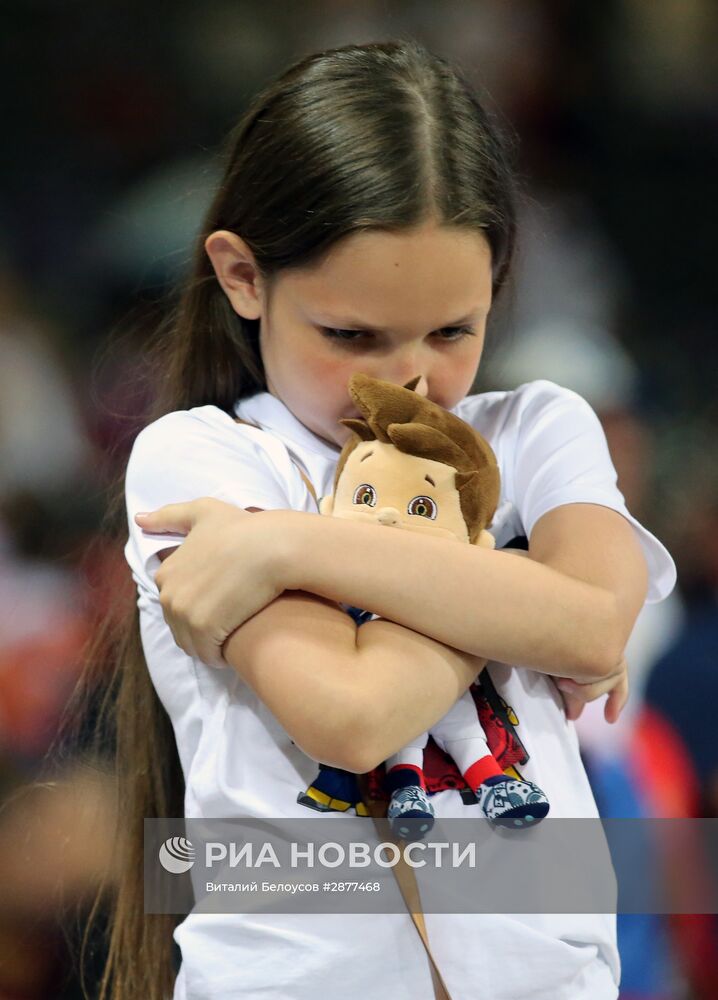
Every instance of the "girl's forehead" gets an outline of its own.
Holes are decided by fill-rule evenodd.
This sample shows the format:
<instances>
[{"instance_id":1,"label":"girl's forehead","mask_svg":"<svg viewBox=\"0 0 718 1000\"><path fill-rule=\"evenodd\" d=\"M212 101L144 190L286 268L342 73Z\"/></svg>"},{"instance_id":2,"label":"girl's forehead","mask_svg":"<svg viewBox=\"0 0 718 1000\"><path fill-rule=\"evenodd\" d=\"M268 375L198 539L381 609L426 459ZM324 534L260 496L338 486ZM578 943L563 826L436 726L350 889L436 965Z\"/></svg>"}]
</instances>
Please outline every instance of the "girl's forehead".
<instances>
[{"instance_id":1,"label":"girl's forehead","mask_svg":"<svg viewBox=\"0 0 718 1000\"><path fill-rule=\"evenodd\" d=\"M289 270L282 275L281 283L285 294L299 306L322 312L337 318L358 316L369 326L379 328L384 324L386 306L403 308L405 312L456 312L448 319L488 310L491 303L491 252L487 241L479 234L454 228L428 232L392 233L373 231L349 236L332 246L320 262L309 268Z\"/></svg>"}]
</instances>

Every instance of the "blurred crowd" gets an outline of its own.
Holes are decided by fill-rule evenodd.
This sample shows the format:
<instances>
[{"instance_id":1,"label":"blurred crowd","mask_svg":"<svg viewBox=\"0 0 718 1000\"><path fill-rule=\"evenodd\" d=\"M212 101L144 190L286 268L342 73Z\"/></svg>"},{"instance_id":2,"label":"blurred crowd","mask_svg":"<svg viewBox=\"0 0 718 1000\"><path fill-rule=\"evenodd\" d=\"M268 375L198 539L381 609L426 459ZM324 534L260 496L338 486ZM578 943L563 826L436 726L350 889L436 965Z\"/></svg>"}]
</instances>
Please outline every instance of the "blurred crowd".
<instances>
[{"instance_id":1,"label":"blurred crowd","mask_svg":"<svg viewBox=\"0 0 718 1000\"><path fill-rule=\"evenodd\" d=\"M3 88L10 98L0 190L0 812L0 1000L80 997L73 957L79 929L64 917L68 904L89 905L100 878L114 878L112 775L107 762L68 756L48 781L43 762L77 678L87 637L130 593L122 551L102 526L107 492L122 475L133 436L141 426L153 392L141 351L187 262L194 235L217 178L217 148L253 93L292 60L321 48L411 34L438 54L454 60L515 134L522 185L519 252L514 280L496 311L475 391L513 387L532 378L547 378L577 390L601 418L628 509L666 544L677 563L680 583L667 602L643 608L626 652L631 678L631 699L616 726L604 722L602 698L588 706L577 724L584 759L603 817L718 817L718 737L708 709L718 698L718 496L715 231L710 211L715 201L718 7L710 0L620 0L579 4L533 0L407 0L395 4L322 0L297 4L233 0L156 4L33 0L3 5ZM618 916L623 971L622 1000L712 1000L718 996L718 928L712 915Z\"/></svg>"}]
</instances>

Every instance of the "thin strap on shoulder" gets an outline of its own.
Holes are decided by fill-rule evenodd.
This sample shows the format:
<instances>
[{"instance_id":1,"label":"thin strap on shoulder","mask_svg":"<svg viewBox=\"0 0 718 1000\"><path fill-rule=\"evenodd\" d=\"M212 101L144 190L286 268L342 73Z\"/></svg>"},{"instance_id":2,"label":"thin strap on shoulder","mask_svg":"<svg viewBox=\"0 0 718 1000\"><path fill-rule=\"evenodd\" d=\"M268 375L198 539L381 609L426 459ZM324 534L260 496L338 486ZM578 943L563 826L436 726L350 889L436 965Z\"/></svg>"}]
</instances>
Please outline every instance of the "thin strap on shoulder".
<instances>
[{"instance_id":1,"label":"thin strap on shoulder","mask_svg":"<svg viewBox=\"0 0 718 1000\"><path fill-rule=\"evenodd\" d=\"M294 464L297 469L309 492L313 498L318 508L319 508L319 501L315 490L311 482L295 461Z\"/></svg>"},{"instance_id":2,"label":"thin strap on shoulder","mask_svg":"<svg viewBox=\"0 0 718 1000\"><path fill-rule=\"evenodd\" d=\"M313 485L296 461L292 458L292 462L299 473L304 483L315 502L319 510L319 502L316 491ZM235 416L235 421L239 423L254 427L256 429L261 429L255 424Z\"/></svg>"}]
</instances>

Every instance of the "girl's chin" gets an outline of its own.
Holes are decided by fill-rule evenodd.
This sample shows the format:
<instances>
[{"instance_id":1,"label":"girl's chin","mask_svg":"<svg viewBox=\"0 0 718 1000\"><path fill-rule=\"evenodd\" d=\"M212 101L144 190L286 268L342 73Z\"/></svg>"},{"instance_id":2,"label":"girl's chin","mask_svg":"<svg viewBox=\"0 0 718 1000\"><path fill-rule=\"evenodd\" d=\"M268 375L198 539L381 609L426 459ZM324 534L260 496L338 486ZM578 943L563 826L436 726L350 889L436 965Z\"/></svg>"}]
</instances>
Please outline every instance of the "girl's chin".
<instances>
[{"instance_id":1,"label":"girl's chin","mask_svg":"<svg viewBox=\"0 0 718 1000\"><path fill-rule=\"evenodd\" d=\"M337 429L333 434L331 440L340 448L344 446L352 437L353 433L350 429L343 426L344 425L339 425Z\"/></svg>"}]
</instances>

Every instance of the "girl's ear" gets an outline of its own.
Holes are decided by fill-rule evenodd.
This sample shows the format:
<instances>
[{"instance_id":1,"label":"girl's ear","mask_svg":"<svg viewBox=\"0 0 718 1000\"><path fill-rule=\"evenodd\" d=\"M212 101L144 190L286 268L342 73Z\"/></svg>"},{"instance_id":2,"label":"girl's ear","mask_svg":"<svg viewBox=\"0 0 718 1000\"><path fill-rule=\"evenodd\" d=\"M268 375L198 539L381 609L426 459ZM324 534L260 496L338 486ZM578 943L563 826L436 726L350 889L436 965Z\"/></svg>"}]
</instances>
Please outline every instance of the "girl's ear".
<instances>
[{"instance_id":1,"label":"girl's ear","mask_svg":"<svg viewBox=\"0 0 718 1000\"><path fill-rule=\"evenodd\" d=\"M494 536L489 532L487 530L483 529L477 538L474 544L478 546L494 549L496 544Z\"/></svg>"},{"instance_id":2,"label":"girl's ear","mask_svg":"<svg viewBox=\"0 0 718 1000\"><path fill-rule=\"evenodd\" d=\"M262 283L253 255L242 238L228 230L217 230L209 235L205 241L205 250L214 268L218 281L229 300L232 307L237 314L247 319L259 319L262 313L261 289Z\"/></svg>"},{"instance_id":3,"label":"girl's ear","mask_svg":"<svg viewBox=\"0 0 718 1000\"><path fill-rule=\"evenodd\" d=\"M321 515L332 515L334 503L333 500L333 494L328 494L328 495L321 497L319 501L319 510Z\"/></svg>"}]
</instances>

